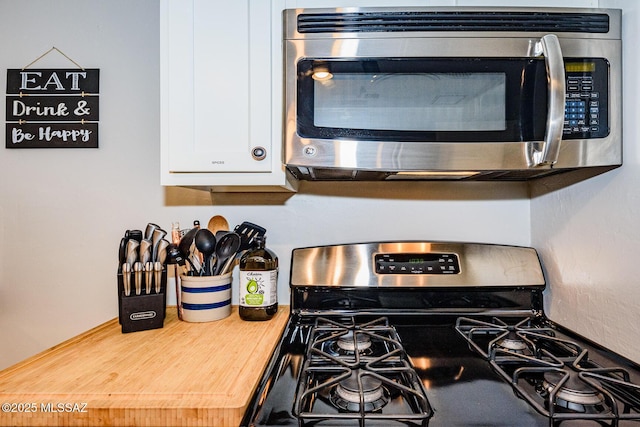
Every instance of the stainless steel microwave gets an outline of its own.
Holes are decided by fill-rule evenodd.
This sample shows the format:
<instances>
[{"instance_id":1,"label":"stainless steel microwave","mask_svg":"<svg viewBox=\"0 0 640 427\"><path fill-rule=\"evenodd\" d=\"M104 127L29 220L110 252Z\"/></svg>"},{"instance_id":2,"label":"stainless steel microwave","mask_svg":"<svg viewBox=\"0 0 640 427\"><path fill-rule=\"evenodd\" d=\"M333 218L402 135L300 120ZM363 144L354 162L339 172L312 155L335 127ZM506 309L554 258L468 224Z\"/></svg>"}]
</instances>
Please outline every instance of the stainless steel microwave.
<instances>
[{"instance_id":1,"label":"stainless steel microwave","mask_svg":"<svg viewBox=\"0 0 640 427\"><path fill-rule=\"evenodd\" d=\"M591 169L596 174L622 165L621 11L617 9L533 8L342 8L338 9L292 9L284 11L285 111L284 138L285 165L296 178L306 180L403 180L418 179L529 180L569 171Z\"/></svg>"}]
</instances>

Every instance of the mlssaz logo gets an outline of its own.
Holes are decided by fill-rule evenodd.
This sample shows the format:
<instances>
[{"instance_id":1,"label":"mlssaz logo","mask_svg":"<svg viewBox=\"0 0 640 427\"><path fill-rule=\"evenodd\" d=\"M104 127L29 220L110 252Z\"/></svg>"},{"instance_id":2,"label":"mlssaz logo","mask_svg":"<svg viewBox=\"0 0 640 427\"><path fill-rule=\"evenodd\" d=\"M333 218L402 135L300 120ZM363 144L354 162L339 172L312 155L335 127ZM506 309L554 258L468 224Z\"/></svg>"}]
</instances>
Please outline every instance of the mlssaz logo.
<instances>
[{"instance_id":1,"label":"mlssaz logo","mask_svg":"<svg viewBox=\"0 0 640 427\"><path fill-rule=\"evenodd\" d=\"M151 319L156 317L156 312L154 311L147 311L143 312L139 312L133 313L130 315L130 319L133 321Z\"/></svg>"}]
</instances>

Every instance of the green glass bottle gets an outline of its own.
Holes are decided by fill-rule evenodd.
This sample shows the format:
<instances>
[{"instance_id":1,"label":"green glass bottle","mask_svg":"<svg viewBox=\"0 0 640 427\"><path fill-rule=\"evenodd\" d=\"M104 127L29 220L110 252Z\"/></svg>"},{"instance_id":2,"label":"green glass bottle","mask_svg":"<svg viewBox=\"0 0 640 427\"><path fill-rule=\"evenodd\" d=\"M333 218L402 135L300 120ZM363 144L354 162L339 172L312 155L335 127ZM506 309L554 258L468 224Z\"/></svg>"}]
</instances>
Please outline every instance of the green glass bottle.
<instances>
[{"instance_id":1,"label":"green glass bottle","mask_svg":"<svg viewBox=\"0 0 640 427\"><path fill-rule=\"evenodd\" d=\"M239 264L239 282L240 286L239 305L239 314L241 319L249 321L262 321L271 319L276 313L278 308L277 299L278 258L274 252L265 247L266 236L256 238L256 247L246 252L241 258Z\"/></svg>"}]
</instances>

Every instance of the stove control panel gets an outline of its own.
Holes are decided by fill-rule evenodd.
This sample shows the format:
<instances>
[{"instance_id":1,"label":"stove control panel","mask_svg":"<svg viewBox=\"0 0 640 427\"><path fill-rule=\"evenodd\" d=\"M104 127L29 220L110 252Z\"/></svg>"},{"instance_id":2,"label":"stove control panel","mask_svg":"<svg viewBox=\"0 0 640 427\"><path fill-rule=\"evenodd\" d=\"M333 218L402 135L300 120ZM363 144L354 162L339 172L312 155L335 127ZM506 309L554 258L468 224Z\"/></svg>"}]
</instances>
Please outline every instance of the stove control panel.
<instances>
[{"instance_id":1,"label":"stove control panel","mask_svg":"<svg viewBox=\"0 0 640 427\"><path fill-rule=\"evenodd\" d=\"M375 270L377 274L456 274L460 273L460 268L458 256L452 253L394 253L384 254L375 254Z\"/></svg>"}]
</instances>

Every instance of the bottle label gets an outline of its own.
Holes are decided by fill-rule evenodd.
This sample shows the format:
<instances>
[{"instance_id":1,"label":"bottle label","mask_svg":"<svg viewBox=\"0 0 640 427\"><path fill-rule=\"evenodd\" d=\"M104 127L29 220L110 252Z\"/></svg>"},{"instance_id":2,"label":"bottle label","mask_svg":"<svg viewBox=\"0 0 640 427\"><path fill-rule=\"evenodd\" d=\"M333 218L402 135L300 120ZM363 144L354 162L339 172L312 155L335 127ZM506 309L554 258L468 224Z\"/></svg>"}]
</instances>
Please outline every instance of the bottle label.
<instances>
[{"instance_id":1,"label":"bottle label","mask_svg":"<svg viewBox=\"0 0 640 427\"><path fill-rule=\"evenodd\" d=\"M265 307L277 303L277 270L271 270L269 271L240 271L239 281L240 285L240 291L239 302L241 306L252 307Z\"/></svg>"}]
</instances>

